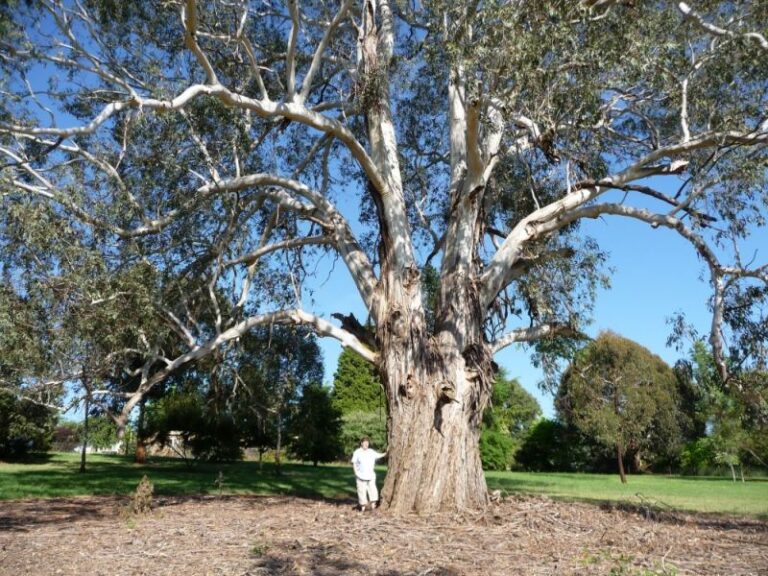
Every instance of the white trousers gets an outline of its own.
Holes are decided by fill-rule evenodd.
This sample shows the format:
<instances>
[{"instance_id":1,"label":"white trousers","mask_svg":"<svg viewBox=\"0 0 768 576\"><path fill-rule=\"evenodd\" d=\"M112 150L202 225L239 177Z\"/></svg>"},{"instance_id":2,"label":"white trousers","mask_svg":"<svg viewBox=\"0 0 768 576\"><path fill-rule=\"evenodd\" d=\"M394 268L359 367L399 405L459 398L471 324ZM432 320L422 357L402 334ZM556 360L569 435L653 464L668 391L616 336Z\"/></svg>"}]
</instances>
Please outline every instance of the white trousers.
<instances>
[{"instance_id":1,"label":"white trousers","mask_svg":"<svg viewBox=\"0 0 768 576\"><path fill-rule=\"evenodd\" d=\"M376 481L375 478L368 480L362 480L357 477L356 481L358 498L360 506L364 506L372 502L378 501L379 497L376 485Z\"/></svg>"}]
</instances>

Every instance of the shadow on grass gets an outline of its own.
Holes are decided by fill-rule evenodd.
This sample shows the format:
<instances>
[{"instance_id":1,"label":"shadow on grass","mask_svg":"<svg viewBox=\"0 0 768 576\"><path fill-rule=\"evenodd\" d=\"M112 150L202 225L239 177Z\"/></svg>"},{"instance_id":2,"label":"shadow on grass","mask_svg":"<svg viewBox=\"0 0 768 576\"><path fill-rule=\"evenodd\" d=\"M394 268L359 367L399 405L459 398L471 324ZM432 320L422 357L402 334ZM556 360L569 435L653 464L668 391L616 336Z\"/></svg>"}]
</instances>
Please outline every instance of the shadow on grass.
<instances>
[{"instance_id":1,"label":"shadow on grass","mask_svg":"<svg viewBox=\"0 0 768 576\"><path fill-rule=\"evenodd\" d=\"M37 465L49 463L54 459L54 455L50 453L32 453L16 458L10 458L0 459L0 464L27 465Z\"/></svg>"},{"instance_id":2,"label":"shadow on grass","mask_svg":"<svg viewBox=\"0 0 768 576\"><path fill-rule=\"evenodd\" d=\"M712 529L727 531L734 530L758 533L768 533L768 524L759 516L754 519L733 516L723 513L687 512L647 503L640 503L605 501L598 501L594 500L590 502L597 504L603 510L617 510L643 516L646 520L668 524L678 524L693 525L699 528Z\"/></svg>"},{"instance_id":3,"label":"shadow on grass","mask_svg":"<svg viewBox=\"0 0 768 576\"><path fill-rule=\"evenodd\" d=\"M315 499L330 499L349 498L354 495L353 477L349 468L344 466L313 466L298 464L283 464L279 475L274 464L266 463L261 466L255 462L209 463L196 463L190 466L178 459L154 459L143 465L134 464L129 458L118 456L100 456L89 461L86 473L79 473L79 463L67 455L38 469L16 466L0 475L0 496L4 499L35 498L53 498L84 495L127 495L133 491L145 473L154 485L156 495L203 494L269 494L290 495Z\"/></svg>"}]
</instances>

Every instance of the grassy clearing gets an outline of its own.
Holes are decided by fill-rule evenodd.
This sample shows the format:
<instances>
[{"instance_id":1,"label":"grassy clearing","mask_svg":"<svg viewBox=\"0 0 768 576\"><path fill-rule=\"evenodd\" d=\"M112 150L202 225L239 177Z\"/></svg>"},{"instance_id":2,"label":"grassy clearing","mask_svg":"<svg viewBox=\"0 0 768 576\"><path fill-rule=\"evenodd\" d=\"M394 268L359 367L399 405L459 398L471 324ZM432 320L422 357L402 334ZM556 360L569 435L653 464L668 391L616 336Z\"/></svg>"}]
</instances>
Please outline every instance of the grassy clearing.
<instances>
[{"instance_id":1,"label":"grassy clearing","mask_svg":"<svg viewBox=\"0 0 768 576\"><path fill-rule=\"evenodd\" d=\"M281 475L275 475L274 463L265 463L261 469L257 462L240 462L229 464L196 463L190 466L177 459L154 459L145 465L137 465L126 457L89 455L87 473L79 474L79 454L53 453L37 461L20 464L0 463L0 499L65 497L83 495L127 494L134 490L143 475L147 474L155 485L155 492L160 495L233 493L256 494L288 494L313 498L354 498L354 484L350 467L346 465L322 465L284 464ZM735 483L725 478L689 478L658 476L630 476L628 485L622 485L616 475L547 473L489 472L487 478L489 488L508 494L518 493L547 495L558 499L597 502L621 502L690 511L738 514L768 519L768 480L764 479ZM385 474L382 467L379 484Z\"/></svg>"}]
</instances>

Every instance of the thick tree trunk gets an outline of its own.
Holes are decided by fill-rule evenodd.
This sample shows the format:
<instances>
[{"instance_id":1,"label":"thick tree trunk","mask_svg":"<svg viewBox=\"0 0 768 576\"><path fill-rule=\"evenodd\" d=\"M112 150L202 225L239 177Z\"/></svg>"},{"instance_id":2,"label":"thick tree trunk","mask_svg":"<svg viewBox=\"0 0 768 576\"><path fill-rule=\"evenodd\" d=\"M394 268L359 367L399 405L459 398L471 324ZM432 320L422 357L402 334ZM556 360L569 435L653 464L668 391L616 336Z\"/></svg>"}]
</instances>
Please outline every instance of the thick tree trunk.
<instances>
[{"instance_id":1,"label":"thick tree trunk","mask_svg":"<svg viewBox=\"0 0 768 576\"><path fill-rule=\"evenodd\" d=\"M397 513L472 510L484 507L487 502L487 490L479 452L479 422L481 415L476 406L462 402L446 401L431 392L429 385L406 393L414 396L403 395L390 415L389 452L388 471L382 494L385 507Z\"/></svg>"},{"instance_id":2,"label":"thick tree trunk","mask_svg":"<svg viewBox=\"0 0 768 576\"><path fill-rule=\"evenodd\" d=\"M475 240L483 238L477 226L483 187L476 177L483 170L476 164L466 186L461 185L467 165L467 147L458 142L469 136L462 108L452 122L452 209L462 215L457 225L454 220L447 234L434 334L429 334L425 324L419 273L415 259L403 189L395 127L389 96L389 68L394 55L395 24L389 0L364 0L358 48L358 86L366 116L371 156L381 178L370 186L380 225L380 274L371 305L376 328L380 372L388 403L388 472L382 492L382 506L396 513L448 511L483 508L487 501L487 490L479 453L480 424L492 381L491 353L483 339L482 318L477 290L480 269L475 259ZM473 146L473 160L479 160L479 146ZM462 203L454 202L465 192Z\"/></svg>"},{"instance_id":3,"label":"thick tree trunk","mask_svg":"<svg viewBox=\"0 0 768 576\"><path fill-rule=\"evenodd\" d=\"M448 306L454 312L441 317L435 336L427 336L421 307L408 298L409 289L399 293L400 300L385 317L389 320L378 327L381 347L381 373L387 394L389 451L388 472L382 493L383 507L396 513L473 510L481 509L487 502L487 489L480 458L479 441L482 413L488 400L492 378L491 354L482 341L482 329L466 299L461 310ZM393 292L388 302L398 302ZM454 294L462 295L463 291L456 287Z\"/></svg>"}]
</instances>

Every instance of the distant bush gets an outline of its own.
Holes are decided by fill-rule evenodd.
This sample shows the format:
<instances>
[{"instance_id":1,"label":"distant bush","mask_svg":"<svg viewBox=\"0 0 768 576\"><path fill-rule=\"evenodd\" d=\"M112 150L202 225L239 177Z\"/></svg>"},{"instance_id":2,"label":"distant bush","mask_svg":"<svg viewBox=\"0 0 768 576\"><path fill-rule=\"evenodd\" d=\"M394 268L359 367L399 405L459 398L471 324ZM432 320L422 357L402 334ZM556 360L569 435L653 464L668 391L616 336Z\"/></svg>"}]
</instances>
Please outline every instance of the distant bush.
<instances>
[{"instance_id":1,"label":"distant bush","mask_svg":"<svg viewBox=\"0 0 768 576\"><path fill-rule=\"evenodd\" d=\"M711 438L703 437L690 442L683 447L680 458L681 465L685 474L698 474L709 469L715 464L716 456L716 452L714 444Z\"/></svg>"},{"instance_id":2,"label":"distant bush","mask_svg":"<svg viewBox=\"0 0 768 576\"><path fill-rule=\"evenodd\" d=\"M480 441L480 450L482 463L484 470L507 470L509 467L509 463L513 460L516 447L515 442L510 438L508 434L499 431L486 429L482 431Z\"/></svg>"}]
</instances>

